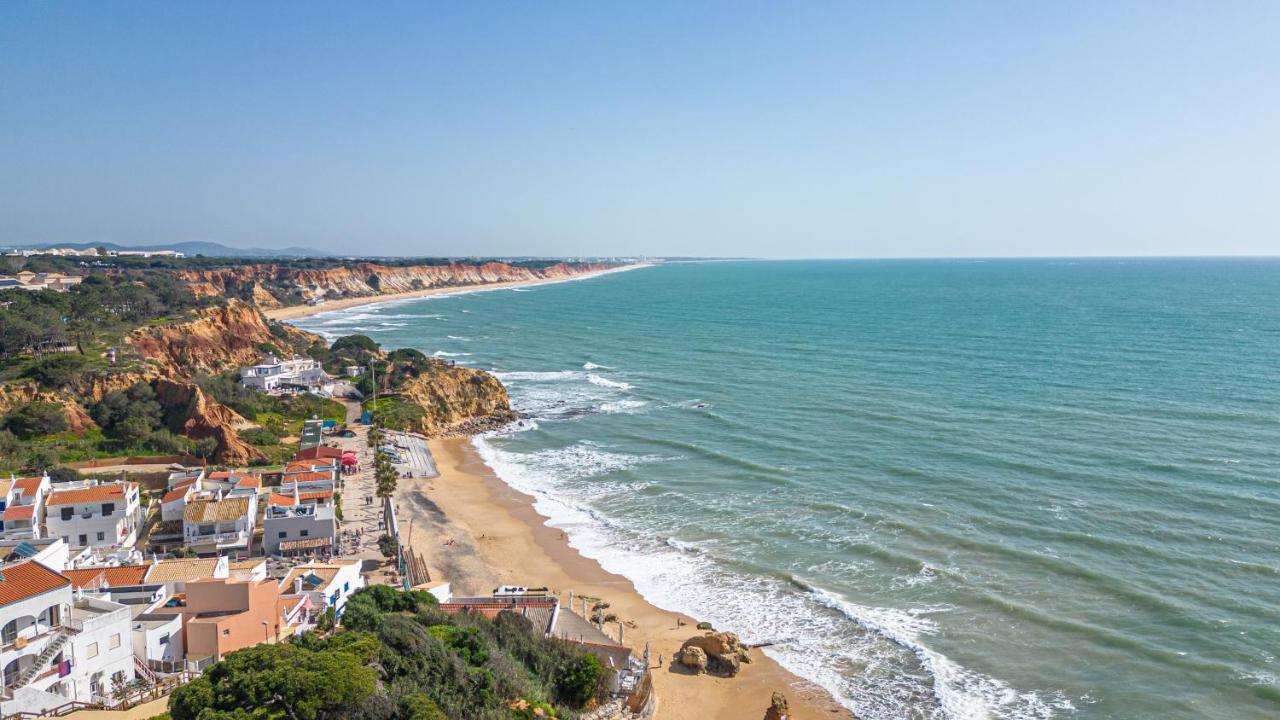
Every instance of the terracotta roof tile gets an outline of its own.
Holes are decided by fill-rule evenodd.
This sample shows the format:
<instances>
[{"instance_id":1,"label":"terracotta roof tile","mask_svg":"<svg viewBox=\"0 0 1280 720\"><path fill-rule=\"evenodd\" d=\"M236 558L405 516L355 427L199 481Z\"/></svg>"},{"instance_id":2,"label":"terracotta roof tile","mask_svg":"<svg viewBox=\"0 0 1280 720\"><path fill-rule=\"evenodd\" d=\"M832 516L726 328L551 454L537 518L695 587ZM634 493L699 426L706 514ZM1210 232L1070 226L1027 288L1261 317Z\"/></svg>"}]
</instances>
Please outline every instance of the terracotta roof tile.
<instances>
[{"instance_id":1,"label":"terracotta roof tile","mask_svg":"<svg viewBox=\"0 0 1280 720\"><path fill-rule=\"evenodd\" d=\"M13 486L20 494L27 495L33 495L37 493L42 482L43 478L39 477L29 477L17 479L13 481Z\"/></svg>"},{"instance_id":2,"label":"terracotta roof tile","mask_svg":"<svg viewBox=\"0 0 1280 720\"><path fill-rule=\"evenodd\" d=\"M219 561L215 558L197 558L193 559L173 559L160 561L152 565L145 578L148 583L185 581L212 577Z\"/></svg>"},{"instance_id":3,"label":"terracotta roof tile","mask_svg":"<svg viewBox=\"0 0 1280 720\"><path fill-rule=\"evenodd\" d=\"M249 512L250 504L248 497L229 497L220 501L204 500L193 500L186 505L184 512L184 519L189 522L198 523L221 522L230 521L244 516Z\"/></svg>"},{"instance_id":4,"label":"terracotta roof tile","mask_svg":"<svg viewBox=\"0 0 1280 720\"><path fill-rule=\"evenodd\" d=\"M34 517L35 505L27 505L25 506L12 506L5 509L3 513L3 521L10 521L24 519L30 519Z\"/></svg>"},{"instance_id":5,"label":"terracotta roof tile","mask_svg":"<svg viewBox=\"0 0 1280 720\"><path fill-rule=\"evenodd\" d=\"M282 484L290 484L312 482L333 481L333 474L329 472L303 472L290 475L282 479Z\"/></svg>"},{"instance_id":6,"label":"terracotta roof tile","mask_svg":"<svg viewBox=\"0 0 1280 720\"><path fill-rule=\"evenodd\" d=\"M86 568L64 571L63 575L69 578L76 588L93 586L97 578L101 577L109 586L118 587L142 584L147 573L149 566L141 565L130 566Z\"/></svg>"},{"instance_id":7,"label":"terracotta roof tile","mask_svg":"<svg viewBox=\"0 0 1280 720\"><path fill-rule=\"evenodd\" d=\"M82 488L53 491L48 501L48 505L53 506L71 504L102 502L114 500L124 500L125 487L134 487L134 483L112 483Z\"/></svg>"},{"instance_id":8,"label":"terracotta roof tile","mask_svg":"<svg viewBox=\"0 0 1280 720\"><path fill-rule=\"evenodd\" d=\"M183 487L181 488L177 488L165 494L161 499L162 504L172 502L185 497L189 491L189 487Z\"/></svg>"},{"instance_id":9,"label":"terracotta roof tile","mask_svg":"<svg viewBox=\"0 0 1280 720\"><path fill-rule=\"evenodd\" d=\"M291 506L295 504L293 493L284 494L276 493L272 493L268 502L274 506ZM330 490L301 492L298 495L300 501L313 500L318 500L332 497L334 493Z\"/></svg>"},{"instance_id":10,"label":"terracotta roof tile","mask_svg":"<svg viewBox=\"0 0 1280 720\"><path fill-rule=\"evenodd\" d=\"M0 606L6 605L37 596L50 591L71 585L70 579L35 561L28 561L0 569L4 577L0 581Z\"/></svg>"}]
</instances>

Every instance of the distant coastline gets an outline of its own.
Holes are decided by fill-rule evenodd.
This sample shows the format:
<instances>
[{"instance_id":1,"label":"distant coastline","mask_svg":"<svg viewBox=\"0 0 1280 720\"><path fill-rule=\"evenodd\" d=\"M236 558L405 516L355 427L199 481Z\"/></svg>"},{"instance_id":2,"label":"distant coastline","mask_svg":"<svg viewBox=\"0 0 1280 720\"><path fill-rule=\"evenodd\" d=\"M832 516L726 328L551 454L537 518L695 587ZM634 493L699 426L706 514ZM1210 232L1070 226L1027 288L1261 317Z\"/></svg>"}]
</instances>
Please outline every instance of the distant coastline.
<instances>
[{"instance_id":1,"label":"distant coastline","mask_svg":"<svg viewBox=\"0 0 1280 720\"><path fill-rule=\"evenodd\" d=\"M426 297L476 292L577 281L608 274L650 267L652 263L633 263L603 270L588 271L571 277L500 282L430 288L414 291L342 298L323 301L315 305L301 305L264 309L263 314L270 319L280 321L302 318L350 308Z\"/></svg>"}]
</instances>

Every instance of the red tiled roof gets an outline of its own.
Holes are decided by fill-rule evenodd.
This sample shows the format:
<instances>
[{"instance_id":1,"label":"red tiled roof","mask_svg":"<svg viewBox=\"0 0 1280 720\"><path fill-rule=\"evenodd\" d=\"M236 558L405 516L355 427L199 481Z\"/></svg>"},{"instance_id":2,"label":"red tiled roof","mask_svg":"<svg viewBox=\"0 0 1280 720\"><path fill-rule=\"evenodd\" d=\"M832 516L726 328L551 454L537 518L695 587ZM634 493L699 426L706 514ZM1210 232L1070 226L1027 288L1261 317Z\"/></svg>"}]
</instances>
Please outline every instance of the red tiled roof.
<instances>
[{"instance_id":1,"label":"red tiled roof","mask_svg":"<svg viewBox=\"0 0 1280 720\"><path fill-rule=\"evenodd\" d=\"M176 490L186 488L192 486L197 482L198 478L189 478L180 481L174 484L172 489Z\"/></svg>"},{"instance_id":2,"label":"red tiled roof","mask_svg":"<svg viewBox=\"0 0 1280 720\"><path fill-rule=\"evenodd\" d=\"M298 452L293 455L292 460L296 461L305 460L313 460L331 458L340 458L343 450L326 446L316 446Z\"/></svg>"},{"instance_id":3,"label":"red tiled roof","mask_svg":"<svg viewBox=\"0 0 1280 720\"><path fill-rule=\"evenodd\" d=\"M126 486L133 486L133 483L112 483L71 490L61 490L53 492L48 501L48 505L52 506L68 504L89 503L111 500L123 499Z\"/></svg>"},{"instance_id":4,"label":"red tiled roof","mask_svg":"<svg viewBox=\"0 0 1280 720\"><path fill-rule=\"evenodd\" d=\"M333 480L332 472L302 472L284 477L281 484L291 484L301 482L328 481Z\"/></svg>"},{"instance_id":5,"label":"red tiled roof","mask_svg":"<svg viewBox=\"0 0 1280 720\"><path fill-rule=\"evenodd\" d=\"M172 502L185 497L189 491L189 486L176 488L162 496L162 504Z\"/></svg>"},{"instance_id":6,"label":"red tiled roof","mask_svg":"<svg viewBox=\"0 0 1280 720\"><path fill-rule=\"evenodd\" d=\"M70 579L76 588L93 586L97 578L101 577L109 586L118 587L142 584L148 569L146 565L134 565L130 566L87 568L64 571L63 575Z\"/></svg>"},{"instance_id":7,"label":"red tiled roof","mask_svg":"<svg viewBox=\"0 0 1280 720\"><path fill-rule=\"evenodd\" d=\"M288 494L272 493L269 500L269 504L277 506L291 506L295 504L294 498L292 494ZM332 497L334 491L328 490L301 492L298 495L300 501L321 499Z\"/></svg>"},{"instance_id":8,"label":"red tiled roof","mask_svg":"<svg viewBox=\"0 0 1280 720\"><path fill-rule=\"evenodd\" d=\"M3 513L3 520L7 521L23 519L30 519L34 517L35 505L28 505L24 506L14 506L6 508Z\"/></svg>"},{"instance_id":9,"label":"red tiled roof","mask_svg":"<svg viewBox=\"0 0 1280 720\"><path fill-rule=\"evenodd\" d=\"M66 577L35 561L29 561L1 569L4 578L0 582L0 606L6 605L37 596L56 589L70 585L71 581Z\"/></svg>"},{"instance_id":10,"label":"red tiled roof","mask_svg":"<svg viewBox=\"0 0 1280 720\"><path fill-rule=\"evenodd\" d=\"M13 487L19 494L26 495L31 495L37 493L43 478L39 477L28 477L18 479L13 482Z\"/></svg>"},{"instance_id":11,"label":"red tiled roof","mask_svg":"<svg viewBox=\"0 0 1280 720\"><path fill-rule=\"evenodd\" d=\"M237 484L241 487L261 487L262 483L261 477L250 475L248 476L244 476L240 478Z\"/></svg>"}]
</instances>

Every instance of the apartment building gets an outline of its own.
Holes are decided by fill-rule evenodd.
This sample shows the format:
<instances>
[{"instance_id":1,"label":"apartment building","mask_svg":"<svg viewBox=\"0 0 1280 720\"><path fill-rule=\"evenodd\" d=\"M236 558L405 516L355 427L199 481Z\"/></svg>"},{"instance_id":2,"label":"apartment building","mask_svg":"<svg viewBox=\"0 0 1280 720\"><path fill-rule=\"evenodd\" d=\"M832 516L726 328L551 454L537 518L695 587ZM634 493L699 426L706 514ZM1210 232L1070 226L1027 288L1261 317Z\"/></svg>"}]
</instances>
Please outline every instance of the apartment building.
<instances>
[{"instance_id":1,"label":"apartment building","mask_svg":"<svg viewBox=\"0 0 1280 720\"><path fill-rule=\"evenodd\" d=\"M113 482L99 484L77 485L65 489L55 488L50 494L46 504L46 530L51 537L60 537L73 548L105 548L132 547L136 540L141 514L138 484L129 482Z\"/></svg>"},{"instance_id":2,"label":"apartment building","mask_svg":"<svg viewBox=\"0 0 1280 720\"><path fill-rule=\"evenodd\" d=\"M125 605L100 599L75 597L70 578L34 560L26 560L0 566L0 667L3 673L3 689L0 693L0 716L21 712L42 713L72 701L94 702L135 678L129 610Z\"/></svg>"}]
</instances>

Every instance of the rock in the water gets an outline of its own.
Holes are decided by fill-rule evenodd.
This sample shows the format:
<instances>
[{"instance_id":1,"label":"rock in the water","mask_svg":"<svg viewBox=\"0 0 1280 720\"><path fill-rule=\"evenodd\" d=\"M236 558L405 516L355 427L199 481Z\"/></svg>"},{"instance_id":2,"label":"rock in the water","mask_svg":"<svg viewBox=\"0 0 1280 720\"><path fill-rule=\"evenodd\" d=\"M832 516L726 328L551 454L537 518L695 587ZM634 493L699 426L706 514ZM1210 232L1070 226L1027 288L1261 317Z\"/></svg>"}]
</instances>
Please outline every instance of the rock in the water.
<instances>
[{"instance_id":1,"label":"rock in the water","mask_svg":"<svg viewBox=\"0 0 1280 720\"><path fill-rule=\"evenodd\" d=\"M775 691L772 695L771 704L764 716L764 720L787 720L789 717L789 710L787 701L784 695L780 692Z\"/></svg>"},{"instance_id":2,"label":"rock in the water","mask_svg":"<svg viewBox=\"0 0 1280 720\"><path fill-rule=\"evenodd\" d=\"M681 649L679 659L682 665L695 670L696 672L701 673L707 669L707 655L701 648L695 647L689 647Z\"/></svg>"},{"instance_id":3,"label":"rock in the water","mask_svg":"<svg viewBox=\"0 0 1280 720\"><path fill-rule=\"evenodd\" d=\"M751 662L747 650L741 643L736 634L729 632L710 632L691 638L682 645L681 651L682 663L684 656L694 650L700 651L705 657L705 668L708 673L726 677L733 677L739 672L741 662Z\"/></svg>"}]
</instances>

